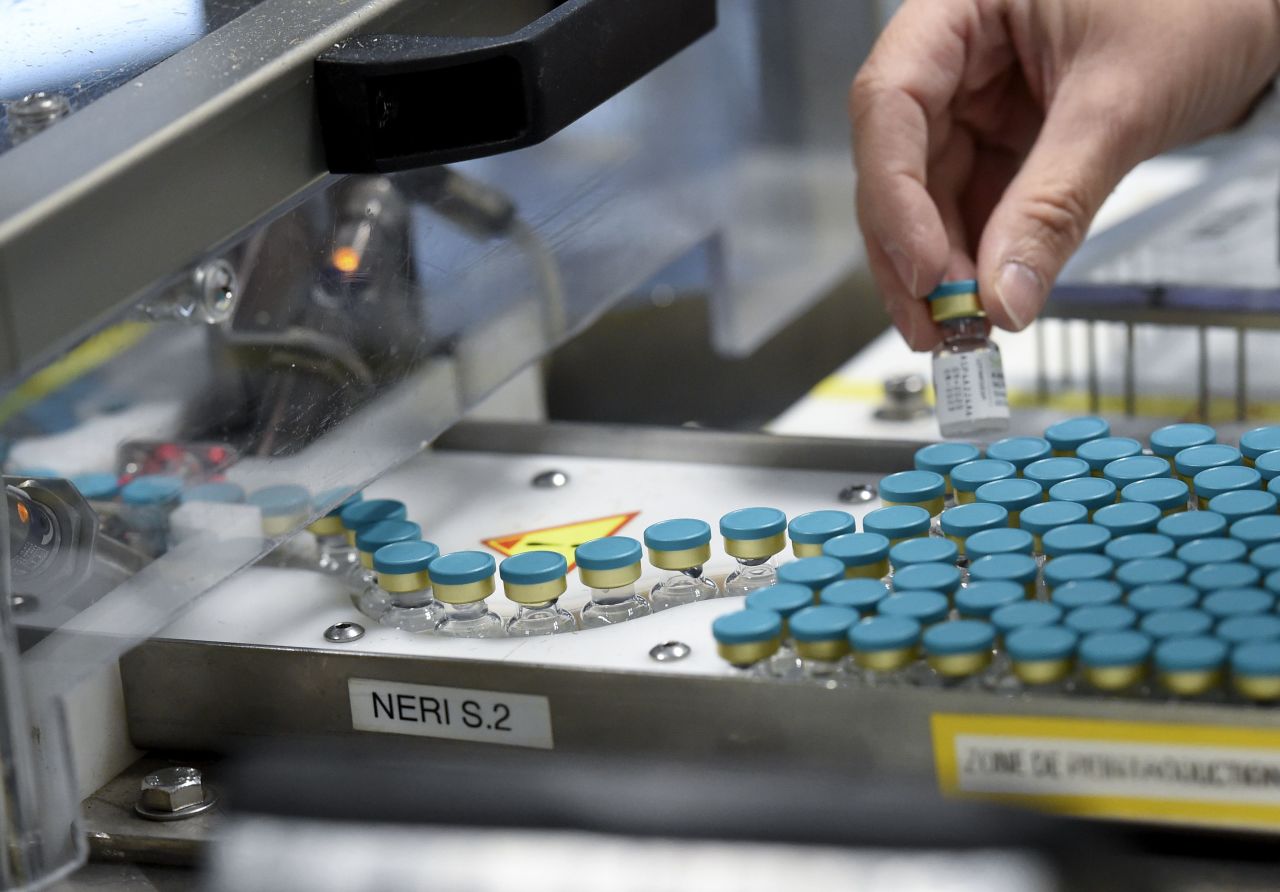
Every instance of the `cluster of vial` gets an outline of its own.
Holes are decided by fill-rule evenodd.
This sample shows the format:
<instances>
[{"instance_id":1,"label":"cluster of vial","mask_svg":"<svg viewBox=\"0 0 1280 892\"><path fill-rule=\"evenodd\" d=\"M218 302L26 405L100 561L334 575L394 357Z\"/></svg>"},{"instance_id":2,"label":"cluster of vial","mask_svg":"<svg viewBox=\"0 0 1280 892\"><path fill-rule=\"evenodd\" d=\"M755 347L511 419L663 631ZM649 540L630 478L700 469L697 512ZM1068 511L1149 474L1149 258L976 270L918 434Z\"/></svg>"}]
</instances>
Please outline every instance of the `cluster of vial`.
<instances>
[{"instance_id":1,"label":"cluster of vial","mask_svg":"<svg viewBox=\"0 0 1280 892\"><path fill-rule=\"evenodd\" d=\"M882 506L865 515L862 531L836 531L813 546L816 554L779 567L779 583L750 593L743 609L717 617L712 629L721 657L746 672L784 677L819 677L853 684L973 687L1012 692L1050 691L1268 702L1280 701L1280 427L1262 427L1243 434L1237 446L1218 442L1213 427L1179 423L1154 431L1146 448L1136 439L1113 436L1105 419L1083 416L1052 425L1039 437L1012 437L992 443L985 452L965 443L934 443L915 453L914 469L889 475L881 481Z\"/></svg>"}]
</instances>

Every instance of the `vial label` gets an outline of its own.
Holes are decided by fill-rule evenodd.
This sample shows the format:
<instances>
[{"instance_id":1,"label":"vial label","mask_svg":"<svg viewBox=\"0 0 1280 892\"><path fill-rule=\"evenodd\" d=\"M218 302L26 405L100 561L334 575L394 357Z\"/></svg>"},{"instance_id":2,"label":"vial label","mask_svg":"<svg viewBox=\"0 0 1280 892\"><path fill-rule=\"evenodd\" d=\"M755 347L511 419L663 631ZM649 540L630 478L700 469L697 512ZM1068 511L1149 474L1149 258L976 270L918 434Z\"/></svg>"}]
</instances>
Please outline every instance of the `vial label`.
<instances>
[{"instance_id":1,"label":"vial label","mask_svg":"<svg viewBox=\"0 0 1280 892\"><path fill-rule=\"evenodd\" d=\"M957 428L960 433L972 425L1007 422L1009 414L1005 382L999 353L990 349L970 352L951 353L936 357L934 361L934 378L937 419L944 433L950 428Z\"/></svg>"},{"instance_id":2,"label":"vial label","mask_svg":"<svg viewBox=\"0 0 1280 892\"><path fill-rule=\"evenodd\" d=\"M549 700L542 696L393 682L350 677L348 684L352 727L357 730L551 749L553 745Z\"/></svg>"}]
</instances>

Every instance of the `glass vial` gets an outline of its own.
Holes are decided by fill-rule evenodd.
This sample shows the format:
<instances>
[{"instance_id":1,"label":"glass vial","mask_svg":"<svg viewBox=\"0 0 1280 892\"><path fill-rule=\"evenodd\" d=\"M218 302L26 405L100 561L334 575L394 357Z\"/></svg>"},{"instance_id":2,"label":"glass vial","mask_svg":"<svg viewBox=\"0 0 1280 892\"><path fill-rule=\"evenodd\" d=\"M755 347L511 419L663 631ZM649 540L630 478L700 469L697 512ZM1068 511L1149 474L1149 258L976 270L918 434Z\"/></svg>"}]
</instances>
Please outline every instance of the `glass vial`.
<instances>
[{"instance_id":1,"label":"glass vial","mask_svg":"<svg viewBox=\"0 0 1280 892\"><path fill-rule=\"evenodd\" d=\"M426 541L408 541L386 545L375 552L372 564L378 579L362 591L358 605L362 613L376 619L382 625L412 632L432 632L445 616L444 606L434 597L428 567L439 555L438 546Z\"/></svg>"},{"instance_id":2,"label":"glass vial","mask_svg":"<svg viewBox=\"0 0 1280 892\"><path fill-rule=\"evenodd\" d=\"M436 599L444 605L444 616L436 628L437 634L454 637L479 638L503 637L504 631L502 619L488 608L485 599L495 591L495 561L489 554L475 551L462 551L441 556L432 561L428 568Z\"/></svg>"},{"instance_id":3,"label":"glass vial","mask_svg":"<svg viewBox=\"0 0 1280 892\"><path fill-rule=\"evenodd\" d=\"M989 336L989 325L980 304L976 280L943 282L928 297L932 316L942 331L943 341L933 352L933 373L937 415L941 434L945 437L958 437L1005 430L1009 424L1009 410L1000 352Z\"/></svg>"},{"instance_id":4,"label":"glass vial","mask_svg":"<svg viewBox=\"0 0 1280 892\"><path fill-rule=\"evenodd\" d=\"M744 596L753 591L773 585L778 579L772 561L773 557L784 549L787 519L784 513L774 508L754 507L729 512L720 519L719 528L724 540L726 552L738 562L738 568L730 573L725 582L725 593L731 596Z\"/></svg>"},{"instance_id":5,"label":"glass vial","mask_svg":"<svg viewBox=\"0 0 1280 892\"><path fill-rule=\"evenodd\" d=\"M652 564L662 570L671 571L669 575L650 590L650 602L655 612L684 604L716 598L720 593L718 584L703 575L703 566L710 557L711 528L704 521L693 519L674 519L653 524L645 530L644 536Z\"/></svg>"},{"instance_id":6,"label":"glass vial","mask_svg":"<svg viewBox=\"0 0 1280 892\"><path fill-rule=\"evenodd\" d=\"M637 540L623 536L611 536L593 540L578 546L574 554L581 581L590 589L590 599L580 612L581 627L585 629L615 624L648 615L652 612L649 604L634 588L641 575L642 548Z\"/></svg>"},{"instance_id":7,"label":"glass vial","mask_svg":"<svg viewBox=\"0 0 1280 892\"><path fill-rule=\"evenodd\" d=\"M515 555L503 561L499 569L507 598L518 606L516 614L507 621L505 628L508 637L526 637L575 631L577 626L572 614L558 605L558 599L567 589L567 560L561 555L553 551L538 550Z\"/></svg>"}]
</instances>

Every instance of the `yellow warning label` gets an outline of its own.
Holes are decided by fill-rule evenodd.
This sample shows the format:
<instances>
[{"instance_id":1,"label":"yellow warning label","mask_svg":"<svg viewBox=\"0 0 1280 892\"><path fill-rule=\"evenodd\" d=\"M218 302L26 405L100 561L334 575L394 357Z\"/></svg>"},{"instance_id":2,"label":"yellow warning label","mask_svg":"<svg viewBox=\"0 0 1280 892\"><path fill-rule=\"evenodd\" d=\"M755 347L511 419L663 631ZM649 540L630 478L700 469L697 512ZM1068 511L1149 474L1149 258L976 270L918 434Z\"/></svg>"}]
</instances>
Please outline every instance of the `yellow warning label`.
<instances>
[{"instance_id":1,"label":"yellow warning label","mask_svg":"<svg viewBox=\"0 0 1280 892\"><path fill-rule=\"evenodd\" d=\"M574 552L579 545L597 538L613 535L640 513L636 511L505 535L483 540L484 545L504 555L509 556L531 551L541 550L557 552L568 560L570 569L574 568Z\"/></svg>"},{"instance_id":2,"label":"yellow warning label","mask_svg":"<svg viewBox=\"0 0 1280 892\"><path fill-rule=\"evenodd\" d=\"M1280 831L1280 729L1022 716L935 714L931 719L936 768L941 792L951 796L995 799L1088 817Z\"/></svg>"}]
</instances>

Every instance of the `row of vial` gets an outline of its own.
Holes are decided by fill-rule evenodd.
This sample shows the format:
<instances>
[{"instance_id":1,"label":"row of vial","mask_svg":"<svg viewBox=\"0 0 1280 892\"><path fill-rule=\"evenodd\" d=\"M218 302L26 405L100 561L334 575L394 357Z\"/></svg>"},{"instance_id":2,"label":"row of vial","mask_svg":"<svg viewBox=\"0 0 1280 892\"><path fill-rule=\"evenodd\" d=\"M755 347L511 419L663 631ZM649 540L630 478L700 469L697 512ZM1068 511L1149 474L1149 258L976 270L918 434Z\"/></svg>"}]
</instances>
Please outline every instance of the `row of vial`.
<instances>
[{"instance_id":1,"label":"row of vial","mask_svg":"<svg viewBox=\"0 0 1280 892\"><path fill-rule=\"evenodd\" d=\"M822 546L828 561L809 560L808 580L796 564L783 568L795 582L751 594L746 610L720 617L713 628L721 653L732 663L776 674L840 675L874 683L896 681L1143 692L1151 665L1164 689L1181 696L1216 696L1229 664L1235 690L1250 700L1280 697L1280 618L1271 614L1280 585L1280 528L1276 493L1260 489L1279 467L1280 427L1247 432L1238 448L1216 443L1216 433L1205 425L1173 425L1153 433L1149 456L1134 439L1110 437L1104 420L1084 417L1052 426L1044 438L1014 437L991 445L986 458L966 444L934 444L916 453L915 470L885 477L880 490L889 506L868 514L863 532L834 537ZM1200 476L1214 469L1238 468L1225 488L1222 472Z\"/></svg>"}]
</instances>

